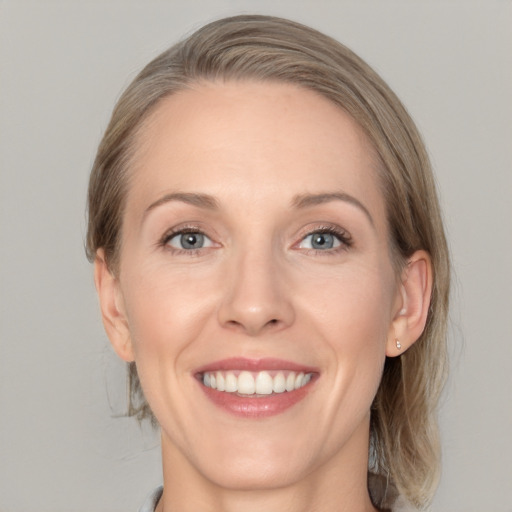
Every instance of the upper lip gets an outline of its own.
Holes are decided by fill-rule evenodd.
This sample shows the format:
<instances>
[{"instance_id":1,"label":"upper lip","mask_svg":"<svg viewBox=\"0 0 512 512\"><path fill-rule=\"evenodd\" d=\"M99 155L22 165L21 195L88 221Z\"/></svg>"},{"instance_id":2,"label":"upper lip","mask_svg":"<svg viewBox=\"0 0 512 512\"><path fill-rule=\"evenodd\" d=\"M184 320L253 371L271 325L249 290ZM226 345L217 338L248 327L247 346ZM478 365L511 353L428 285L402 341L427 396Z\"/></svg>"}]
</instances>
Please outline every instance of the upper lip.
<instances>
[{"instance_id":1,"label":"upper lip","mask_svg":"<svg viewBox=\"0 0 512 512\"><path fill-rule=\"evenodd\" d=\"M233 357L216 361L200 367L194 372L197 374L216 371L243 370L255 372L277 370L284 370L308 373L319 373L318 368L286 360L275 358L258 358L258 359L239 357Z\"/></svg>"}]
</instances>

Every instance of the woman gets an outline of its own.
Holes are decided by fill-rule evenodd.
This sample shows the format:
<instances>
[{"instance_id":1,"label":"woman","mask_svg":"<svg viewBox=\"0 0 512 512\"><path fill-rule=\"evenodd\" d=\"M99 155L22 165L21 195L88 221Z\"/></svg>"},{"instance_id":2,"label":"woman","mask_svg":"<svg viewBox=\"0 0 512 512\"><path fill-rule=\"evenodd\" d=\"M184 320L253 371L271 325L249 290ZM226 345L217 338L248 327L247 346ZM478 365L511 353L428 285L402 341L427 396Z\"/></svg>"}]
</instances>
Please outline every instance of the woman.
<instances>
[{"instance_id":1,"label":"woman","mask_svg":"<svg viewBox=\"0 0 512 512\"><path fill-rule=\"evenodd\" d=\"M131 414L152 418L161 427L164 485L153 494L143 510L171 511L353 511L398 510L406 500L419 508L428 505L438 480L439 448L435 411L445 372L445 330L449 285L449 262L433 177L421 138L401 103L376 73L343 45L309 28L286 20L259 16L242 16L213 22L159 56L143 70L120 98L97 154L90 181L88 255L95 264L95 276L105 328L117 354L130 364Z\"/></svg>"}]
</instances>

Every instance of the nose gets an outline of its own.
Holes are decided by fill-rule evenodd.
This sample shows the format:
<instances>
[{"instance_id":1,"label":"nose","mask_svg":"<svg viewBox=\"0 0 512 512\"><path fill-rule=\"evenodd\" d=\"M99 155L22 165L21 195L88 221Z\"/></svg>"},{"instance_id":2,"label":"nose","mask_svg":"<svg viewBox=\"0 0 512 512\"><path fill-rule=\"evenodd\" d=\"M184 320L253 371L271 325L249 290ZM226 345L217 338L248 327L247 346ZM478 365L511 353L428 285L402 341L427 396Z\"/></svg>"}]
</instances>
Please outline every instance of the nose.
<instances>
[{"instance_id":1,"label":"nose","mask_svg":"<svg viewBox=\"0 0 512 512\"><path fill-rule=\"evenodd\" d=\"M248 251L229 262L229 269L226 273L223 298L218 311L218 318L221 325L226 328L243 332L250 336L256 336L269 331L275 332L291 325L295 319L295 313L291 299L291 291L285 275L269 249L265 254Z\"/></svg>"}]
</instances>

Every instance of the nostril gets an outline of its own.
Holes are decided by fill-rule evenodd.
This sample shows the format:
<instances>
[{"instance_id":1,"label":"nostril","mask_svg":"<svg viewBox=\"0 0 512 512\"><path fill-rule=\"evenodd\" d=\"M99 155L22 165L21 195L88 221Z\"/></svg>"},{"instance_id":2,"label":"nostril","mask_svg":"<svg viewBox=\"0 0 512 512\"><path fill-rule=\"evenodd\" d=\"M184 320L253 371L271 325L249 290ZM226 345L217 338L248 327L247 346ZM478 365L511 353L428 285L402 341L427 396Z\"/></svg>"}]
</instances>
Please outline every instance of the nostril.
<instances>
[{"instance_id":1,"label":"nostril","mask_svg":"<svg viewBox=\"0 0 512 512\"><path fill-rule=\"evenodd\" d=\"M277 329L280 329L281 326L284 325L282 321L279 319L273 318L267 322L263 328L269 329L269 330L273 331Z\"/></svg>"}]
</instances>

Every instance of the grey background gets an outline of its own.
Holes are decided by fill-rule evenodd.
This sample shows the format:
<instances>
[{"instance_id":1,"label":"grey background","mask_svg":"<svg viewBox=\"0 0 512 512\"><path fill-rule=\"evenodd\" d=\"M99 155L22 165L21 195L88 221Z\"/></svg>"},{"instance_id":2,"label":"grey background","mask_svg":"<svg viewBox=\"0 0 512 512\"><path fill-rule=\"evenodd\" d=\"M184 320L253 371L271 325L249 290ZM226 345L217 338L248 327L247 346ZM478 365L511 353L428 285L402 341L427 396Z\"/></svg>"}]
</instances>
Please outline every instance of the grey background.
<instances>
[{"instance_id":1,"label":"grey background","mask_svg":"<svg viewBox=\"0 0 512 512\"><path fill-rule=\"evenodd\" d=\"M506 0L456 1L385 0L337 1L128 1L48 1L0 0L0 512L136 511L146 494L161 480L158 436L129 418L115 418L123 412L125 392L124 367L112 354L101 326L90 267L83 253L85 196L87 180L94 153L116 98L142 65L179 38L213 18L243 12L263 12L293 18L331 34L355 50L382 74L409 108L424 135L436 169L452 252L455 274L451 328L452 373L441 408L444 455L442 482L432 510L438 512L512 512L512 258L512 99L512 3Z\"/></svg>"}]
</instances>

